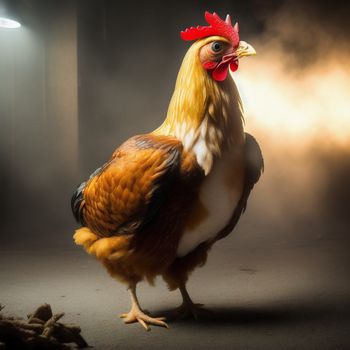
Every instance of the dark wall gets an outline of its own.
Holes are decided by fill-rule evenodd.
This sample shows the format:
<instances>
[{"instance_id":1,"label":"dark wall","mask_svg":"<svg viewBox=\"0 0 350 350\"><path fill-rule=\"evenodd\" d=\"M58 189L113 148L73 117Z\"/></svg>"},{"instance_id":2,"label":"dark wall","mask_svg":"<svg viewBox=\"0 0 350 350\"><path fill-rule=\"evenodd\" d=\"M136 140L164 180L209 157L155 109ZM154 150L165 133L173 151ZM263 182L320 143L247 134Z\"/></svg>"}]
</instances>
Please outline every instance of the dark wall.
<instances>
[{"instance_id":1,"label":"dark wall","mask_svg":"<svg viewBox=\"0 0 350 350\"><path fill-rule=\"evenodd\" d=\"M43 237L49 240L61 227L67 227L67 222L72 225L67 204L70 192L76 181L78 165L77 148L78 125L77 116L77 70L76 37L76 7L74 1L56 3L34 0L17 2L17 12L20 16L22 27L16 30L0 29L0 117L1 221L0 226L2 243L23 241L27 242L39 240Z\"/></svg>"}]
</instances>

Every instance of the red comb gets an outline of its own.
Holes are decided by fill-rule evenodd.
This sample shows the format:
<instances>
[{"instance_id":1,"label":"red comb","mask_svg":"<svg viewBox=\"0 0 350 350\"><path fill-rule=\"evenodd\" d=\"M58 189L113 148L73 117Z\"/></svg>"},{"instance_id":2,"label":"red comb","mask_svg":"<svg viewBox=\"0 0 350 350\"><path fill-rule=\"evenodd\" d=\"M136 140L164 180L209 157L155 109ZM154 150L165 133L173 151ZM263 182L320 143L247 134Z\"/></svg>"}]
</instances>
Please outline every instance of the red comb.
<instances>
[{"instance_id":1,"label":"red comb","mask_svg":"<svg viewBox=\"0 0 350 350\"><path fill-rule=\"evenodd\" d=\"M205 14L205 19L209 26L200 26L187 28L185 31L181 31L181 38L186 41L191 40L195 40L214 35L224 37L230 41L234 47L238 46L239 42L238 23L232 26L231 20L228 14L225 21L220 18L215 12L212 14L206 11Z\"/></svg>"}]
</instances>

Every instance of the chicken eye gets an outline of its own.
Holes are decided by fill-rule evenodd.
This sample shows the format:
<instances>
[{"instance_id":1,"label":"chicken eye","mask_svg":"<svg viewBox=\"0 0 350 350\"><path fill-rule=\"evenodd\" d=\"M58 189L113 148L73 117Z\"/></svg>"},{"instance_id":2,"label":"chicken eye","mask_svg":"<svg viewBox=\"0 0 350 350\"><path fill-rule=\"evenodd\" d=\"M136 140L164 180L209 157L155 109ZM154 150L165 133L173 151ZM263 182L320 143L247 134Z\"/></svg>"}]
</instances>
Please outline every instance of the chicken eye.
<instances>
[{"instance_id":1,"label":"chicken eye","mask_svg":"<svg viewBox=\"0 0 350 350\"><path fill-rule=\"evenodd\" d=\"M219 42L213 42L213 43L211 47L214 52L220 52L222 49L222 44Z\"/></svg>"}]
</instances>

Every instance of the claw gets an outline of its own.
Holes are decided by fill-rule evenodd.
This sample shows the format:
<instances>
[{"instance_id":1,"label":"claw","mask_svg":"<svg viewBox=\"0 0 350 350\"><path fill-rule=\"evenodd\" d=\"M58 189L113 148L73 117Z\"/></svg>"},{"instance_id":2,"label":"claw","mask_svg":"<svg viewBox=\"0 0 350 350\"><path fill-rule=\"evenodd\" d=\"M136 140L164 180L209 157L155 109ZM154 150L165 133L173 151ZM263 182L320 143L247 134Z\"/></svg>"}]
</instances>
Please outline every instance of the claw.
<instances>
[{"instance_id":1,"label":"claw","mask_svg":"<svg viewBox=\"0 0 350 350\"><path fill-rule=\"evenodd\" d=\"M137 321L144 327L146 331L149 331L150 329L150 327L146 324L144 320L140 318L137 318Z\"/></svg>"},{"instance_id":2,"label":"claw","mask_svg":"<svg viewBox=\"0 0 350 350\"><path fill-rule=\"evenodd\" d=\"M127 324L138 322L145 328L145 330L149 331L150 329L149 325L161 326L162 327L169 328L166 322L163 322L167 320L166 319L165 317L151 317L140 310L136 309L137 310L132 310L128 313L121 314L120 316L121 318L125 318L124 323Z\"/></svg>"},{"instance_id":3,"label":"claw","mask_svg":"<svg viewBox=\"0 0 350 350\"><path fill-rule=\"evenodd\" d=\"M151 317L148 312L147 312L141 308L136 295L136 285L131 285L129 289L130 289L131 299L132 304L130 312L126 313L120 314L120 318L124 318L124 323L126 324L138 322L141 324L146 331L149 331L150 329L149 325L161 326L162 327L169 328L166 322L166 317Z\"/></svg>"}]
</instances>

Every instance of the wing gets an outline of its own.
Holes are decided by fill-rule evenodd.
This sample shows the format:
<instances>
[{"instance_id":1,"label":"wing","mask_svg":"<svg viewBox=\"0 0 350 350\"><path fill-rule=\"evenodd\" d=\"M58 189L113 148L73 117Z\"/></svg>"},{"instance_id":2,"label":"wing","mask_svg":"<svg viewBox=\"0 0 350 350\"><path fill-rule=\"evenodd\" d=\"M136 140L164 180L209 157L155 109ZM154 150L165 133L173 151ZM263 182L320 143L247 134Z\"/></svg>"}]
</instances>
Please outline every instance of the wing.
<instances>
[{"instance_id":1,"label":"wing","mask_svg":"<svg viewBox=\"0 0 350 350\"><path fill-rule=\"evenodd\" d=\"M95 233L103 237L125 234L132 234L152 220L165 200L173 182L180 170L180 161L182 150L182 143L175 138L164 136L158 136L147 134L131 138L115 151L110 161L93 173L88 181L80 185L72 198L72 208L75 218L83 225L88 227Z\"/></svg>"},{"instance_id":2,"label":"wing","mask_svg":"<svg viewBox=\"0 0 350 350\"><path fill-rule=\"evenodd\" d=\"M83 211L82 209L84 202L83 192L86 186L88 181L84 181L79 185L77 189L72 196L71 201L71 209L73 214L76 221L82 224L83 225L85 225L83 215ZM107 162L104 166L100 167L93 172L88 179L92 179L94 176L98 175L107 164Z\"/></svg>"},{"instance_id":3,"label":"wing","mask_svg":"<svg viewBox=\"0 0 350 350\"><path fill-rule=\"evenodd\" d=\"M245 145L244 149L245 157L245 180L243 192L239 202L232 216L230 221L226 227L217 234L216 240L222 239L232 232L237 223L239 219L246 209L249 196L254 186L259 180L264 168L264 163L261 150L257 142L253 136L245 132Z\"/></svg>"}]
</instances>

